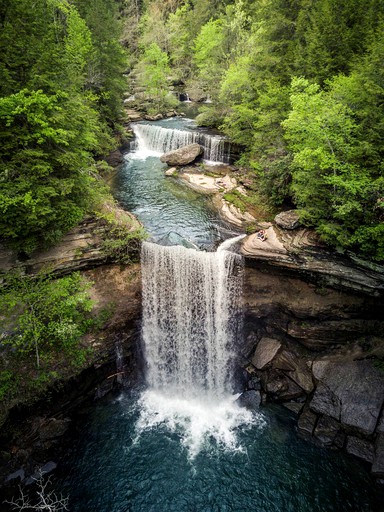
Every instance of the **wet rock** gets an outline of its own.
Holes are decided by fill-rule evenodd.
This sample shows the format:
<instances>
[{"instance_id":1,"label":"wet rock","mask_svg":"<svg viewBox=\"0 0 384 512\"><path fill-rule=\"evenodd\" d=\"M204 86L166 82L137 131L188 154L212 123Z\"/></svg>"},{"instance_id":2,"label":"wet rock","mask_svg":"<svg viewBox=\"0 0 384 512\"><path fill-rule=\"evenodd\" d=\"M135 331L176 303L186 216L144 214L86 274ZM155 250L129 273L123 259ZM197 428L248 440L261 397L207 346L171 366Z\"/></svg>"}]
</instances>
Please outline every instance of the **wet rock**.
<instances>
[{"instance_id":1,"label":"wet rock","mask_svg":"<svg viewBox=\"0 0 384 512\"><path fill-rule=\"evenodd\" d=\"M252 375L249 379L247 383L247 386L248 390L255 390L259 391L261 388L261 383L260 378L255 375Z\"/></svg>"},{"instance_id":2,"label":"wet rock","mask_svg":"<svg viewBox=\"0 0 384 512\"><path fill-rule=\"evenodd\" d=\"M340 429L340 425L337 421L330 417L326 416L322 416L318 421L313 435L320 441L322 445L327 446L331 446L334 442L337 435Z\"/></svg>"},{"instance_id":3,"label":"wet rock","mask_svg":"<svg viewBox=\"0 0 384 512\"><path fill-rule=\"evenodd\" d=\"M340 430L337 434L334 440L333 447L340 450L344 448L346 437L346 436L344 432Z\"/></svg>"},{"instance_id":4,"label":"wet rock","mask_svg":"<svg viewBox=\"0 0 384 512\"><path fill-rule=\"evenodd\" d=\"M6 482L8 482L19 479L22 481L25 479L25 472L22 468L18 470L11 474L6 478Z\"/></svg>"},{"instance_id":5,"label":"wet rock","mask_svg":"<svg viewBox=\"0 0 384 512\"><path fill-rule=\"evenodd\" d=\"M375 452L374 459L372 467L372 474L376 477L380 478L384 478L384 434L380 434L377 439L375 447Z\"/></svg>"},{"instance_id":6,"label":"wet rock","mask_svg":"<svg viewBox=\"0 0 384 512\"><path fill-rule=\"evenodd\" d=\"M161 162L166 163L170 166L183 166L193 162L203 153L203 149L200 145L195 143L178 149L167 153L160 157Z\"/></svg>"},{"instance_id":7,"label":"wet rock","mask_svg":"<svg viewBox=\"0 0 384 512\"><path fill-rule=\"evenodd\" d=\"M299 386L308 393L312 393L314 386L312 379L312 375L308 367L304 361L299 359L296 355L291 352L284 350L274 359L273 364L274 368L277 368L287 372L290 379L291 379Z\"/></svg>"},{"instance_id":8,"label":"wet rock","mask_svg":"<svg viewBox=\"0 0 384 512\"><path fill-rule=\"evenodd\" d=\"M270 338L265 337L260 340L257 346L256 350L252 359L252 364L258 369L264 369L273 359L276 355L280 349L282 345L280 341Z\"/></svg>"},{"instance_id":9,"label":"wet rock","mask_svg":"<svg viewBox=\"0 0 384 512\"><path fill-rule=\"evenodd\" d=\"M367 462L372 463L374 459L374 449L373 445L369 441L361 439L357 437L353 436L348 436L347 438L346 449L347 453L351 454Z\"/></svg>"},{"instance_id":10,"label":"wet rock","mask_svg":"<svg viewBox=\"0 0 384 512\"><path fill-rule=\"evenodd\" d=\"M300 416L298 422L298 428L301 434L308 435L312 436L316 423L317 419L317 415L310 411L311 410L306 409Z\"/></svg>"},{"instance_id":11,"label":"wet rock","mask_svg":"<svg viewBox=\"0 0 384 512\"><path fill-rule=\"evenodd\" d=\"M109 379L105 379L97 388L95 394L95 400L101 399L102 398L112 391L114 387L114 382L113 378Z\"/></svg>"},{"instance_id":12,"label":"wet rock","mask_svg":"<svg viewBox=\"0 0 384 512\"><path fill-rule=\"evenodd\" d=\"M263 388L271 398L275 401L280 401L280 402L293 400L304 396L303 390L294 382L282 373L274 370L272 370L263 373L261 379L263 384Z\"/></svg>"},{"instance_id":13,"label":"wet rock","mask_svg":"<svg viewBox=\"0 0 384 512\"><path fill-rule=\"evenodd\" d=\"M320 380L310 404L312 410L332 417L347 426L355 428L366 435L371 435L374 431L377 424L384 400L384 374L374 367L371 360L336 363L329 362L320 368L315 366L315 372Z\"/></svg>"},{"instance_id":14,"label":"wet rock","mask_svg":"<svg viewBox=\"0 0 384 512\"><path fill-rule=\"evenodd\" d=\"M62 436L67 430L69 426L71 419L67 418L60 420L52 418L48 422L40 425L39 432L39 437L41 441L49 440L57 438Z\"/></svg>"},{"instance_id":15,"label":"wet rock","mask_svg":"<svg viewBox=\"0 0 384 512\"><path fill-rule=\"evenodd\" d=\"M277 215L276 214L275 220L276 224L283 229L293 230L298 228L300 226L299 217L297 210L291 210L283 212L282 212Z\"/></svg>"},{"instance_id":16,"label":"wet rock","mask_svg":"<svg viewBox=\"0 0 384 512\"><path fill-rule=\"evenodd\" d=\"M237 401L240 405L240 406L244 407L248 409L253 409L258 408L261 402L261 395L259 391L253 390L250 390L243 392L237 400Z\"/></svg>"},{"instance_id":17,"label":"wet rock","mask_svg":"<svg viewBox=\"0 0 384 512\"><path fill-rule=\"evenodd\" d=\"M298 415L300 414L304 406L304 403L291 402L287 402L282 404L284 407Z\"/></svg>"},{"instance_id":18,"label":"wet rock","mask_svg":"<svg viewBox=\"0 0 384 512\"><path fill-rule=\"evenodd\" d=\"M123 155L120 150L116 150L111 152L108 156L104 157L104 160L112 167L117 167L123 163L124 159Z\"/></svg>"},{"instance_id":19,"label":"wet rock","mask_svg":"<svg viewBox=\"0 0 384 512\"><path fill-rule=\"evenodd\" d=\"M259 341L260 337L253 331L247 335L243 344L241 347L241 353L244 357L249 358L251 357L255 350L255 348Z\"/></svg>"}]
</instances>

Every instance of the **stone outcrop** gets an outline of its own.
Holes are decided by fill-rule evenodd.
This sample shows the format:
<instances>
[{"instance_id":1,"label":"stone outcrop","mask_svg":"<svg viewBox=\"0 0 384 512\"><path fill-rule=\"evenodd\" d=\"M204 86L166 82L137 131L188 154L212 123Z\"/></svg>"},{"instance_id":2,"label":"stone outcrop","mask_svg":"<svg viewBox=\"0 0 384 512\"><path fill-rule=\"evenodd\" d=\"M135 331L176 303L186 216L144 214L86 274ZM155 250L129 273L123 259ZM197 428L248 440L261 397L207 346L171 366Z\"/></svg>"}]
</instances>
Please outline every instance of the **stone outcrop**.
<instances>
[{"instance_id":1,"label":"stone outcrop","mask_svg":"<svg viewBox=\"0 0 384 512\"><path fill-rule=\"evenodd\" d=\"M358 431L367 436L373 434L377 426L384 401L384 372L380 372L373 366L372 361L368 361L334 362L328 361L321 365L321 371L317 370L316 376L318 380L316 390L310 404L311 409L315 412L329 416L338 420L345 426Z\"/></svg>"},{"instance_id":2,"label":"stone outcrop","mask_svg":"<svg viewBox=\"0 0 384 512\"><path fill-rule=\"evenodd\" d=\"M296 210L288 210L290 211L286 211L282 212L275 216L275 222L278 227L285 229L292 230L296 229L300 226L299 217L299 216Z\"/></svg>"},{"instance_id":3,"label":"stone outcrop","mask_svg":"<svg viewBox=\"0 0 384 512\"><path fill-rule=\"evenodd\" d=\"M315 233L307 229L285 230L271 225L267 230L267 238L264 242L257 238L257 233L248 236L242 243L241 252L247 259L249 264L257 262L256 267L263 263L269 267L279 268L282 272L286 271L322 286L379 297L384 297L384 267L376 264L359 259L355 256L340 256L321 245Z\"/></svg>"},{"instance_id":4,"label":"stone outcrop","mask_svg":"<svg viewBox=\"0 0 384 512\"><path fill-rule=\"evenodd\" d=\"M100 217L88 217L67 233L58 244L44 251L40 250L32 253L29 259L19 259L17 252L0 245L0 279L2 273L12 269L21 268L25 272L31 274L38 272L43 268L48 268L55 274L67 274L73 271L86 270L109 262L110 258L104 247L104 241L107 235L108 226L101 215ZM124 225L132 232L138 229L141 225L134 216L112 204L105 203L102 214L113 218L115 226ZM138 253L136 249L136 258Z\"/></svg>"},{"instance_id":5,"label":"stone outcrop","mask_svg":"<svg viewBox=\"0 0 384 512\"><path fill-rule=\"evenodd\" d=\"M170 166L184 166L189 164L195 161L203 152L203 148L199 144L195 143L189 145L167 153L161 156L160 160Z\"/></svg>"},{"instance_id":6,"label":"stone outcrop","mask_svg":"<svg viewBox=\"0 0 384 512\"><path fill-rule=\"evenodd\" d=\"M241 247L246 263L244 283L245 321L244 343L240 349L250 380L259 379L263 401L279 402L298 415L298 432L319 444L335 449L343 449L372 467L372 475L381 480L384 476L384 372L374 367L375 358L384 359L384 267L359 260L355 257L336 255L321 245L313 232L296 226L292 215L291 224L276 219L276 225L263 226L267 235L266 241L259 240L256 233L244 239Z\"/></svg>"}]
</instances>

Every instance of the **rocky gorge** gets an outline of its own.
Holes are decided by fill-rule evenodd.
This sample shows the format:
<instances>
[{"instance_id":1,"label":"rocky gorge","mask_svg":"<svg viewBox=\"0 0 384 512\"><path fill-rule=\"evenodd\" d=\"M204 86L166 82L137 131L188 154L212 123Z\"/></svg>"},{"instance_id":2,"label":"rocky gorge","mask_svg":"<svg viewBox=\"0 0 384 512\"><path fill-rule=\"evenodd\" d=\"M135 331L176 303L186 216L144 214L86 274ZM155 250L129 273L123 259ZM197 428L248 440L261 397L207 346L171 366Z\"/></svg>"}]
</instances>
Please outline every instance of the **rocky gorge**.
<instances>
[{"instance_id":1,"label":"rocky gorge","mask_svg":"<svg viewBox=\"0 0 384 512\"><path fill-rule=\"evenodd\" d=\"M384 357L383 327L384 285L384 269L380 266L333 253L321 245L314 233L299 226L295 212L289 211L277 216L273 222L256 222L255 231L241 242L240 252L245 259L243 301L244 309L244 336L239 339L237 348L240 379L244 399L256 403L278 402L296 414L299 434L317 443L335 450L344 450L363 461L370 469L373 477L381 484L384 480L384 372L374 365ZM2 477L8 483L26 482L38 467L44 468L70 428L72 414L80 402L100 397L113 390L119 379L116 371L116 341L122 349L124 373L135 379L140 368L140 349L137 345L140 330L141 300L140 265L117 262L104 250L103 220L89 218L65 237L61 244L49 251L35 255L26 262L19 262L13 253L4 249L0 256L2 270L8 270L21 263L27 272L36 272L47 263L59 275L78 269L93 282L92 293L98 308L109 306L113 312L96 336L90 335L87 340L97 354L90 367L81 374L70 378L60 391L51 389L54 405L42 401L35 408L14 406L3 431L3 439L8 445L1 455L3 464ZM183 180L197 190L210 188L213 194L233 189L237 184L230 175L214 178L185 169ZM124 211L114 208L114 214L121 222L137 227L136 221ZM234 226L242 227L256 219L239 219L239 211L232 210ZM263 228L268 236L263 242L257 236L257 230ZM16 434L10 437L8 431L19 423ZM231 217L226 215L226 221L231 222Z\"/></svg>"}]
</instances>

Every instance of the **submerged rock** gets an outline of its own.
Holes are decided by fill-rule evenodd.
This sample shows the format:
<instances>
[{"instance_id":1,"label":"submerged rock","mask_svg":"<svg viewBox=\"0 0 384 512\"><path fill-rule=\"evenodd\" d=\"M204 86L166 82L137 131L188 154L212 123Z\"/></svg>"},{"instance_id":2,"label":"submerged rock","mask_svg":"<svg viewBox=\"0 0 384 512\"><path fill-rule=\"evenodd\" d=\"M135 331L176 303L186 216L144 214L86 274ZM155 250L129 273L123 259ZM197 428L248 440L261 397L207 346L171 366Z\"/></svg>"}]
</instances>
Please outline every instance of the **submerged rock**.
<instances>
[{"instance_id":1,"label":"submerged rock","mask_svg":"<svg viewBox=\"0 0 384 512\"><path fill-rule=\"evenodd\" d=\"M203 148L199 144L195 143L167 153L161 156L160 160L164 163L166 163L170 166L182 166L187 165L195 161L203 152Z\"/></svg>"}]
</instances>

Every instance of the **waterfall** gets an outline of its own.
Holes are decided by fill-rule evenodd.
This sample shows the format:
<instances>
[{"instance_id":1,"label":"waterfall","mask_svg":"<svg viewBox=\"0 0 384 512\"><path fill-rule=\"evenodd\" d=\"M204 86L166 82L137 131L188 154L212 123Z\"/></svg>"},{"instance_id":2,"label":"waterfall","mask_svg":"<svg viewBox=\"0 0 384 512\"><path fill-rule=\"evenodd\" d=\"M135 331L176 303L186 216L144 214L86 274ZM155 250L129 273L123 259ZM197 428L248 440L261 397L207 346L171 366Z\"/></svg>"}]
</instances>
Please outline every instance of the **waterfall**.
<instances>
[{"instance_id":1,"label":"waterfall","mask_svg":"<svg viewBox=\"0 0 384 512\"><path fill-rule=\"evenodd\" d=\"M138 122L140 123L132 123L132 129L135 134L137 141L137 149L144 154L151 154L159 156L165 153L193 143L197 143L203 146L204 149L203 158L208 161L219 163L229 163L230 157L230 143L225 137L218 135L213 135L199 132L195 130L185 130L173 128L169 128L151 123Z\"/></svg>"},{"instance_id":2,"label":"waterfall","mask_svg":"<svg viewBox=\"0 0 384 512\"><path fill-rule=\"evenodd\" d=\"M240 408L235 401L237 396L233 395L231 378L233 358L233 347L241 325L241 313L242 257L223 249L215 253L204 252L179 246L162 246L144 241L142 249L143 316L142 335L147 366L147 391L143 393L141 415L137 425L139 431L164 424L171 430L178 431L192 456L197 454L207 438L215 439L222 446L232 449L238 449L234 429L240 425L249 424L255 420L250 411Z\"/></svg>"},{"instance_id":3,"label":"waterfall","mask_svg":"<svg viewBox=\"0 0 384 512\"><path fill-rule=\"evenodd\" d=\"M198 251L180 246L167 247L144 242L142 252L143 306L143 337L148 367L147 381L151 387L178 394L185 397L200 396L203 392L211 396L220 397L231 392L231 382L230 378L233 345L237 335L240 316L240 298L242 257L224 250L217 253Z\"/></svg>"}]
</instances>

